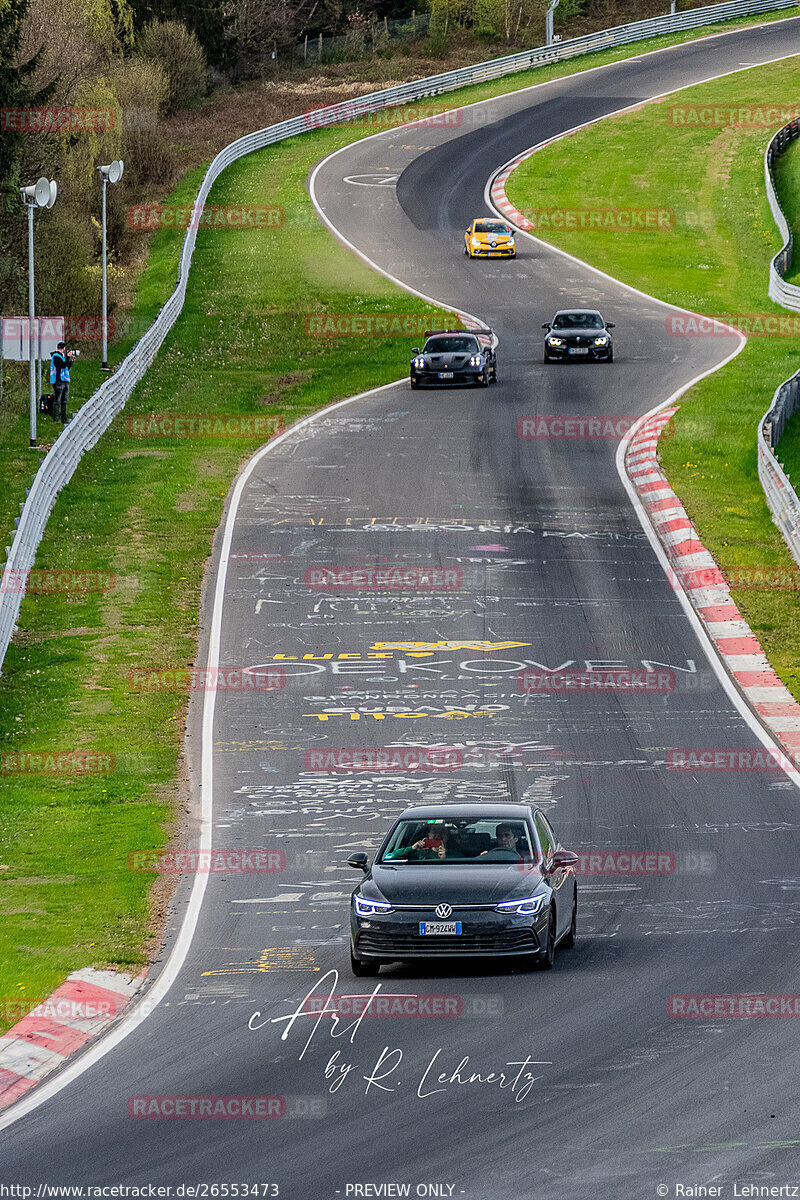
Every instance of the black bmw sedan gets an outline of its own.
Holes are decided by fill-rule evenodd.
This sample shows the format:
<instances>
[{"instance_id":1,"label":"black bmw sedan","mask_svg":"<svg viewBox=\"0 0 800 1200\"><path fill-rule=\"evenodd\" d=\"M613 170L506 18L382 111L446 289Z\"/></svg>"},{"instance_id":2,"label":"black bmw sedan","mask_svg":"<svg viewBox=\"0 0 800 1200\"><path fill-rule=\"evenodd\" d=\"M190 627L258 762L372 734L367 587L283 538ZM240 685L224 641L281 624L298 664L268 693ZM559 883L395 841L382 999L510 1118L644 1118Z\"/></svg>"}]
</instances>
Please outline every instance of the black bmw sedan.
<instances>
[{"instance_id":1,"label":"black bmw sedan","mask_svg":"<svg viewBox=\"0 0 800 1200\"><path fill-rule=\"evenodd\" d=\"M583 360L613 362L613 341L609 331L614 328L614 323L605 321L598 310L559 310L551 321L543 324L542 328L546 330L544 342L544 362L556 361Z\"/></svg>"},{"instance_id":2,"label":"black bmw sedan","mask_svg":"<svg viewBox=\"0 0 800 1200\"><path fill-rule=\"evenodd\" d=\"M562 848L544 812L519 803L417 806L406 809L391 828L370 867L366 853L352 854L348 864L365 872L351 899L351 966L355 976L377 975L382 963L430 958L515 956L551 969L557 945L574 945L577 908L576 855Z\"/></svg>"}]
</instances>

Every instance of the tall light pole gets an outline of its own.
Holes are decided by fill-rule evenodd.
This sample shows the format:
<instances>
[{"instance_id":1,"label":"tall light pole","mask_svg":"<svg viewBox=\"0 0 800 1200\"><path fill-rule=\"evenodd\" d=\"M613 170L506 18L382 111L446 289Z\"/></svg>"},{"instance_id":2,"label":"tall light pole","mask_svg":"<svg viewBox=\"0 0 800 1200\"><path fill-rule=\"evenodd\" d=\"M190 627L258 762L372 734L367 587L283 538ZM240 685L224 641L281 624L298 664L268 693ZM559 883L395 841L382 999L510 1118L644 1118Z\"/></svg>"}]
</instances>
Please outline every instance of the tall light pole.
<instances>
[{"instance_id":1,"label":"tall light pole","mask_svg":"<svg viewBox=\"0 0 800 1200\"><path fill-rule=\"evenodd\" d=\"M553 44L554 30L554 11L560 2L560 0L552 0L546 12L546 46Z\"/></svg>"},{"instance_id":2,"label":"tall light pole","mask_svg":"<svg viewBox=\"0 0 800 1200\"><path fill-rule=\"evenodd\" d=\"M30 414L30 448L37 448L37 398L36 394L34 329L35 311L34 257L33 244L33 219L34 209L38 207L52 208L57 198L58 188L56 181L40 177L36 184L19 189L28 211L28 262L29 284L29 392Z\"/></svg>"},{"instance_id":3,"label":"tall light pole","mask_svg":"<svg viewBox=\"0 0 800 1200\"><path fill-rule=\"evenodd\" d=\"M115 160L107 165L101 165L97 168L101 176L102 186L102 365L102 369L108 370L107 327L107 236L106 213L106 189L107 183L117 183L122 178L124 167L123 160Z\"/></svg>"}]
</instances>

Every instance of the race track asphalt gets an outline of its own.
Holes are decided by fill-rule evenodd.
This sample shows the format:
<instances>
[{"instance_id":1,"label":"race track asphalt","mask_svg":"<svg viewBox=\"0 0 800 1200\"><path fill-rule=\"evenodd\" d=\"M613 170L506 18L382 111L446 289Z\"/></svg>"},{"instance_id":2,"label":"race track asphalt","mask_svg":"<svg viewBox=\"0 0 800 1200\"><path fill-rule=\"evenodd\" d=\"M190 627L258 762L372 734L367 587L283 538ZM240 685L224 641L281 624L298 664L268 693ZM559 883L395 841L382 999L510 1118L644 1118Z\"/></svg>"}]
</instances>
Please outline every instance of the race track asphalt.
<instances>
[{"instance_id":1,"label":"race track asphalt","mask_svg":"<svg viewBox=\"0 0 800 1200\"><path fill-rule=\"evenodd\" d=\"M795 993L800 922L797 790L779 771L687 773L666 768L669 750L691 747L755 749L761 744L723 689L645 534L614 466L619 431L734 350L737 340L670 337L665 308L525 238L515 262L467 262L459 241L469 219L485 210L484 189L492 172L535 143L592 118L702 79L800 51L800 18L648 55L464 109L458 126L410 127L356 143L322 163L313 186L323 216L356 248L409 287L484 320L498 335L499 384L489 389L413 391L403 382L322 414L263 455L245 484L231 539L221 632L221 664L283 670L285 687L217 692L214 732L214 846L274 848L286 854L283 872L211 874L193 943L173 988L139 1028L68 1086L0 1133L0 1179L20 1183L276 1183L286 1200L356 1196L355 1185L408 1184L411 1194L503 1200L518 1196L639 1200L676 1181L725 1183L789 1184L800 1176L796 1029L792 1020L678 1019L667 1014L674 994ZM577 851L653 851L672 856L667 874L581 876L579 940L550 973L508 971L503 963L384 969L380 995L448 996L459 1016L376 1016L343 1030L305 1016L282 1021L308 992L328 992L338 970L337 995L368 994L374 985L348 976L349 852L375 848L396 812L416 800L510 799L540 804L565 845ZM543 365L541 325L557 307L596 306L617 326L614 364ZM286 1115L274 1120L155 1120L128 1116L132 1096L283 1096ZM523 670L589 670L609 665L662 672L662 691L525 694L517 682ZM448 747L461 751L461 769L448 772L319 771L319 750ZM310 569L391 566L448 569L451 588L392 591L314 589ZM617 431L608 438L519 438L519 417L607 417ZM465 1079L505 1071L507 1086Z\"/></svg>"}]
</instances>

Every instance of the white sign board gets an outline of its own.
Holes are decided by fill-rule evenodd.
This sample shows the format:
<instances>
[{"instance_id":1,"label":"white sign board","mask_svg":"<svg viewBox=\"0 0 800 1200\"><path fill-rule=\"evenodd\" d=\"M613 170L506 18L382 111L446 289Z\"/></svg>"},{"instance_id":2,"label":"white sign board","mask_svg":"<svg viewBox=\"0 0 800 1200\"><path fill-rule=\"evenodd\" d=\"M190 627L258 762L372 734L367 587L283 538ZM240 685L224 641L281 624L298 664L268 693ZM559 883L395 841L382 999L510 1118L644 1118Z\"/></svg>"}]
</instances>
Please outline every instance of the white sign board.
<instances>
[{"instance_id":1,"label":"white sign board","mask_svg":"<svg viewBox=\"0 0 800 1200\"><path fill-rule=\"evenodd\" d=\"M29 317L2 317L0 321L2 325L2 356L4 360L27 362L30 356L29 345ZM58 342L65 341L65 317L45 317L34 317L34 358L48 360L53 350L57 348Z\"/></svg>"}]
</instances>

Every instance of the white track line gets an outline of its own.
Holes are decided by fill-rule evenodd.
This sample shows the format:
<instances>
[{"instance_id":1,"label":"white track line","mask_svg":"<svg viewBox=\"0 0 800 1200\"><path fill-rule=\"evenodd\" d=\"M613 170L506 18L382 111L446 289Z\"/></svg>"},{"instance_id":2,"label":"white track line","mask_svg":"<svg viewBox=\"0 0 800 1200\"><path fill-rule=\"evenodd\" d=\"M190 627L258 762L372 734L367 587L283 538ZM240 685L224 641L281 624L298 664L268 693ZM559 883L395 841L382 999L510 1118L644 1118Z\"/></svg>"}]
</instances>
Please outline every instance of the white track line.
<instances>
[{"instance_id":1,"label":"white track line","mask_svg":"<svg viewBox=\"0 0 800 1200\"><path fill-rule=\"evenodd\" d=\"M183 966L196 928L208 876L198 872L194 878L188 906L180 930L166 964L142 999L116 1027L51 1080L42 1084L15 1103L0 1118L0 1130L5 1129L51 1098L95 1064L142 1024L171 988ZM340 408L406 382L404 378L332 404L300 420L256 452L246 465L236 482L225 521L223 542L215 588L207 668L213 675L219 664L222 618L228 565L234 526L243 492L251 476L264 457L285 440L314 421ZM202 721L200 850L210 850L213 813L213 727L216 691L209 689L204 692Z\"/></svg>"},{"instance_id":2,"label":"white track line","mask_svg":"<svg viewBox=\"0 0 800 1200\"><path fill-rule=\"evenodd\" d=\"M730 700L760 742L778 758L782 771L800 788L800 772L786 760L793 752L792 748L781 744L778 733L773 734L745 697L729 673L734 663L724 661L732 657L719 647L698 614L679 573L671 566L660 536L656 531L626 466L626 452L639 430L665 409L676 404L680 397L701 380L720 370L742 351L748 339L732 327L727 327L739 340L736 349L717 364L695 376L665 400L638 419L621 441L616 454L617 470L640 522L672 587L678 597L714 672ZM523 216L510 203L505 194L505 182L514 168L543 148L601 121L642 107L642 102L638 102L615 113L603 115L537 144L508 162L489 177L483 194L487 204L499 217L510 220L521 235L585 268L607 281L651 302L676 312L705 316L664 301L620 280L550 243L536 237L514 220L514 216ZM750 684L743 692L750 692L754 704L762 689ZM665 495L675 496L676 507L680 505L679 499L665 479ZM656 434L649 463L656 469ZM688 89L682 88L659 95L654 100ZM771 61L778 61L797 56L788 55ZM693 526L689 536L697 536ZM686 516L681 504L680 517ZM713 77L721 78L739 71ZM754 636L748 626L748 635Z\"/></svg>"},{"instance_id":3,"label":"white track line","mask_svg":"<svg viewBox=\"0 0 800 1200\"><path fill-rule=\"evenodd\" d=\"M752 732L765 747L776 756L783 770L796 786L800 787L800 772L787 762L787 751L769 732L747 702L726 669L717 647L695 609L678 573L671 565L657 533L632 481L627 474L625 457L628 446L640 428L664 409L676 404L682 395L699 381L723 367L739 350L734 353L717 366L698 375L680 388L671 396L638 419L619 444L616 455L617 471L642 526L665 574L675 592L716 676L727 695Z\"/></svg>"},{"instance_id":4,"label":"white track line","mask_svg":"<svg viewBox=\"0 0 800 1200\"><path fill-rule=\"evenodd\" d=\"M194 881L184 920L167 962L149 991L119 1025L50 1081L37 1087L31 1095L16 1102L0 1118L0 1132L50 1099L106 1055L143 1022L169 991L184 963L195 931L206 886L205 876L197 875ZM298 422L257 452L247 465L237 481L226 520L223 551L216 583L208 664L210 670L218 666L222 611L233 520L238 509L243 489L250 475L263 456L288 436L320 416L380 391L396 387L402 379L336 403ZM202 724L203 742L201 761L201 823L200 850L210 847L213 789L213 743L208 731L213 730L214 692L205 693ZM462 315L459 310L425 295L385 271L343 237L322 211L315 198L314 181L321 166L350 145L321 160L312 173L309 189L316 211L330 231L370 267L408 292L437 306ZM656 54L678 51L687 45L772 27L797 18L787 18L729 30L654 50L637 57L637 62ZM582 70L497 96L455 107L474 107L597 71L607 70L625 63L622 59ZM400 126L368 136L373 138L396 132ZM464 312L484 329L485 323Z\"/></svg>"}]
</instances>

